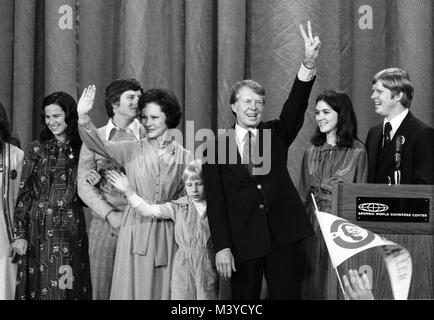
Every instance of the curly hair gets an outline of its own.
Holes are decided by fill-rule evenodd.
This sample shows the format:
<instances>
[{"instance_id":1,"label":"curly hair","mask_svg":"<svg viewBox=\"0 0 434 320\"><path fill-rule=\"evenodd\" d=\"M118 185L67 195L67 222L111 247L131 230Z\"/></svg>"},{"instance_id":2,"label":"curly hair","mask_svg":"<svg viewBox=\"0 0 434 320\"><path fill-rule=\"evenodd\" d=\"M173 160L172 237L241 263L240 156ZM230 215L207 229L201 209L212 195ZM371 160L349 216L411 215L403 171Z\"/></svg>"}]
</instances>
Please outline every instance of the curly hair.
<instances>
[{"instance_id":1,"label":"curly hair","mask_svg":"<svg viewBox=\"0 0 434 320\"><path fill-rule=\"evenodd\" d=\"M75 156L78 157L80 150L82 142L78 132L78 121L77 104L73 97L67 93L62 91L58 91L51 94L44 98L41 108L40 117L43 127L41 131L39 136L40 140L45 141L52 139L54 136L50 129L48 127L45 120L45 107L52 104L59 105L65 113L65 120L67 127L65 132L69 140Z\"/></svg>"},{"instance_id":2,"label":"curly hair","mask_svg":"<svg viewBox=\"0 0 434 320\"><path fill-rule=\"evenodd\" d=\"M353 142L357 139L357 120L351 100L346 93L332 90L328 90L321 93L316 100L316 104L321 101L323 101L329 105L338 115L338 119L336 129L337 146L340 148L350 148L353 146ZM323 145L326 141L326 134L321 132L318 125L311 139L312 144L319 146Z\"/></svg>"},{"instance_id":3,"label":"curly hair","mask_svg":"<svg viewBox=\"0 0 434 320\"><path fill-rule=\"evenodd\" d=\"M181 107L175 94L171 90L164 88L154 88L145 92L141 97L139 101L139 105L142 112L148 103L154 103L160 106L161 110L166 116L166 124L169 129L176 128L180 122L182 115Z\"/></svg>"}]
</instances>

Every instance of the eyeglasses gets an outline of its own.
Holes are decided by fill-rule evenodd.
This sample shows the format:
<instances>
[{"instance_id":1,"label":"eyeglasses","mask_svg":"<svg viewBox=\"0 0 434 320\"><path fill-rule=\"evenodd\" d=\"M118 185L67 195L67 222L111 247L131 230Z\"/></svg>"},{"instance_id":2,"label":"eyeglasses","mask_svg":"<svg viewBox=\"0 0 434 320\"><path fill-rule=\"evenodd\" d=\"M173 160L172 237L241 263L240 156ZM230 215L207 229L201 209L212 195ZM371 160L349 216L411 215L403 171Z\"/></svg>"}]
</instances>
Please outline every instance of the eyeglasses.
<instances>
[{"instance_id":1,"label":"eyeglasses","mask_svg":"<svg viewBox=\"0 0 434 320\"><path fill-rule=\"evenodd\" d=\"M250 106L254 104L257 107L263 107L264 105L264 101L262 100L245 99L240 99L239 101L244 105L246 106Z\"/></svg>"}]
</instances>

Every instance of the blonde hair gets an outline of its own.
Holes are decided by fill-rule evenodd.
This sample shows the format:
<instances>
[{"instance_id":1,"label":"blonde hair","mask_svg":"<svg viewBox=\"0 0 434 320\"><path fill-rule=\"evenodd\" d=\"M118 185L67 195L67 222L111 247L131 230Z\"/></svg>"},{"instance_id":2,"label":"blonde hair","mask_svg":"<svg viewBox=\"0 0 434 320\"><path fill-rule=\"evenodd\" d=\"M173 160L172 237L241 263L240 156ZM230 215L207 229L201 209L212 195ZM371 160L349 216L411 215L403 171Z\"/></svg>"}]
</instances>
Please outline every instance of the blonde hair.
<instances>
[{"instance_id":1,"label":"blonde hair","mask_svg":"<svg viewBox=\"0 0 434 320\"><path fill-rule=\"evenodd\" d=\"M188 164L187 165L183 172L182 177L183 181L185 182L188 178L193 179L203 180L202 169L202 161L199 159L195 160L194 160Z\"/></svg>"},{"instance_id":2,"label":"blonde hair","mask_svg":"<svg viewBox=\"0 0 434 320\"><path fill-rule=\"evenodd\" d=\"M402 92L403 96L400 102L405 108L410 108L413 98L414 92L414 88L409 76L407 72L401 69L397 68L389 68L379 71L374 77L372 83L374 84L380 81L383 86L388 89L392 92L392 98Z\"/></svg>"}]
</instances>

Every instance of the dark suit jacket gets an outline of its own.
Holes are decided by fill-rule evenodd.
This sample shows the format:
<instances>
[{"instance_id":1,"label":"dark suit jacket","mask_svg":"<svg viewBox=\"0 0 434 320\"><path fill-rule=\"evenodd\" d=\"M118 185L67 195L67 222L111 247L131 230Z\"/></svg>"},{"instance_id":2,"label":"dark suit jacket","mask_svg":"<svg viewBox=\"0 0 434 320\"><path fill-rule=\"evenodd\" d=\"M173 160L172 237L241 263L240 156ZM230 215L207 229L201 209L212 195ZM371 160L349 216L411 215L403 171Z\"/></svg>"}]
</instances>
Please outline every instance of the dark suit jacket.
<instances>
[{"instance_id":1,"label":"dark suit jacket","mask_svg":"<svg viewBox=\"0 0 434 320\"><path fill-rule=\"evenodd\" d=\"M396 138L401 135L406 138L401 151L401 184L434 184L434 175L433 171L434 161L434 129L428 126L416 118L409 112L401 124L394 136L388 148L381 159L377 159L379 156L379 146L382 140L383 123L370 129L366 141L369 165L368 170L368 183L388 183L388 175L393 181L395 166Z\"/></svg>"},{"instance_id":2,"label":"dark suit jacket","mask_svg":"<svg viewBox=\"0 0 434 320\"><path fill-rule=\"evenodd\" d=\"M240 163L241 156L237 154L237 164L229 164L227 154L224 164L214 164L206 163L203 167L207 205L207 211L213 244L216 252L226 248L230 248L237 262L264 256L270 251L271 236L281 243L287 243L305 238L313 234L312 228L306 217L305 210L288 172L287 165L288 148L297 135L303 124L305 111L308 105L308 100L314 80L306 83L296 79L289 96L283 107L279 120L260 123L258 127L258 136L256 145L262 150L264 135L264 129L269 129L271 133L271 169L267 175L250 175L246 166ZM218 141L222 139L236 147L235 137L219 136Z\"/></svg>"}]
</instances>

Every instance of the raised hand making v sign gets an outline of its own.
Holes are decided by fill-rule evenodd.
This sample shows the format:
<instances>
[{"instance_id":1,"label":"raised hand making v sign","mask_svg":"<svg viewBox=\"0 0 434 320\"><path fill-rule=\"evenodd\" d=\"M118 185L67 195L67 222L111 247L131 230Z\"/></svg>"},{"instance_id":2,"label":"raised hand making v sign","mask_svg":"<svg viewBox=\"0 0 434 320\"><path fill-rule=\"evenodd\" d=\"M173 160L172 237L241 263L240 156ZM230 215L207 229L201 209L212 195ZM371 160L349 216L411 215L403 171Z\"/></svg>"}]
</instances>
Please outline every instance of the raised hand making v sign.
<instances>
[{"instance_id":1,"label":"raised hand making v sign","mask_svg":"<svg viewBox=\"0 0 434 320\"><path fill-rule=\"evenodd\" d=\"M299 27L305 43L305 58L304 62L303 62L306 67L310 69L314 67L314 61L317 57L319 53L319 49L321 44L321 42L318 36L313 37L311 25L310 21L309 20L307 24L308 26L308 36L306 33L304 27L300 23Z\"/></svg>"}]
</instances>

